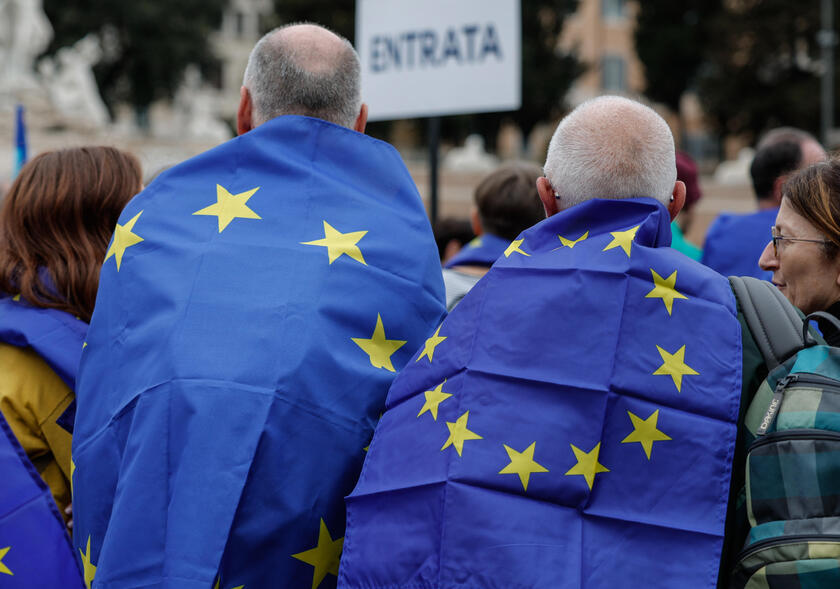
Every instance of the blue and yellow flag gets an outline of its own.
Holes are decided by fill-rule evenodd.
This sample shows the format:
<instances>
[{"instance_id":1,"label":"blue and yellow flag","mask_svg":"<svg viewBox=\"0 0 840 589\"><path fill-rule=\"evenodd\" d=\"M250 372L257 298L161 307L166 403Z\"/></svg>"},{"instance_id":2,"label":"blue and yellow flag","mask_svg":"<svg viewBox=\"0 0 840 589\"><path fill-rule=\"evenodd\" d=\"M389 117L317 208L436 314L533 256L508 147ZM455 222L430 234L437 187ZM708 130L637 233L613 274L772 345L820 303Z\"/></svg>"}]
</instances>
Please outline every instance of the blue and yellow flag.
<instances>
[{"instance_id":1,"label":"blue and yellow flag","mask_svg":"<svg viewBox=\"0 0 840 589\"><path fill-rule=\"evenodd\" d=\"M338 587L379 588L519 587L560 589L715 587L720 557L741 388L741 340L734 299L727 280L670 248L669 218L664 206L650 199L592 200L545 220L516 238L493 267L423 345L392 386L358 484L348 500L348 521Z\"/></svg>"},{"instance_id":2,"label":"blue and yellow flag","mask_svg":"<svg viewBox=\"0 0 840 589\"><path fill-rule=\"evenodd\" d=\"M60 588L75 589L83 587L81 575L64 524L49 489L25 454L4 417L0 413L0 472L2 476L0 487L0 586L5 589Z\"/></svg>"},{"instance_id":3,"label":"blue and yellow flag","mask_svg":"<svg viewBox=\"0 0 840 589\"><path fill-rule=\"evenodd\" d=\"M449 268L461 265L476 265L489 267L503 254L510 243L509 241L493 234L485 233L476 237L463 247L444 267Z\"/></svg>"},{"instance_id":4,"label":"blue and yellow flag","mask_svg":"<svg viewBox=\"0 0 840 589\"><path fill-rule=\"evenodd\" d=\"M75 438L75 543L85 554L84 567L96 567L94 587L258 588L263 587L334 587L346 521L343 497L353 488L392 379L443 316L443 286L434 238L418 193L396 150L383 142L316 119L284 115L164 173L125 207L102 268L98 298L80 368Z\"/></svg>"}]
</instances>

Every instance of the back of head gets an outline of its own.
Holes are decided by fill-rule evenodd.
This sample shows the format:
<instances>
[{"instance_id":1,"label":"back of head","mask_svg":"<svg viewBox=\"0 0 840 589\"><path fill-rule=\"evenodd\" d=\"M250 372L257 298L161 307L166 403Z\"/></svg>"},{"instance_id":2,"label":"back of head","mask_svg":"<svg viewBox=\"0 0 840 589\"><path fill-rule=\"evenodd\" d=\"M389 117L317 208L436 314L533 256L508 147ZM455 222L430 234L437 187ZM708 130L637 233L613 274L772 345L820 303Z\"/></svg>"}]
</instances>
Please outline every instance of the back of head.
<instances>
[{"instance_id":1,"label":"back of head","mask_svg":"<svg viewBox=\"0 0 840 589\"><path fill-rule=\"evenodd\" d=\"M542 175L539 166L524 162L516 162L504 164L484 178L476 188L474 196L483 231L512 241L520 233L546 217L536 187L536 181Z\"/></svg>"},{"instance_id":2,"label":"back of head","mask_svg":"<svg viewBox=\"0 0 840 589\"><path fill-rule=\"evenodd\" d=\"M134 156L111 147L80 147L44 153L34 158L22 168L7 194L0 212L0 290L10 294L19 294L34 306L64 310L88 321L93 310L98 284L99 271L115 226L123 207L142 187L141 166Z\"/></svg>"},{"instance_id":3,"label":"back of head","mask_svg":"<svg viewBox=\"0 0 840 589\"><path fill-rule=\"evenodd\" d=\"M346 127L352 127L361 106L359 57L349 41L319 26L311 24L292 24L272 30L260 39L251 52L242 84L251 92L255 126L280 115L293 114L315 117Z\"/></svg>"},{"instance_id":4,"label":"back of head","mask_svg":"<svg viewBox=\"0 0 840 589\"><path fill-rule=\"evenodd\" d=\"M676 181L675 149L672 133L663 118L650 108L632 100L615 96L604 96L584 102L562 120L552 137L544 169L545 175L561 199L562 207L566 208L593 198L619 199L637 197L652 197L663 203L668 203Z\"/></svg>"},{"instance_id":5,"label":"back of head","mask_svg":"<svg viewBox=\"0 0 840 589\"><path fill-rule=\"evenodd\" d=\"M795 212L804 218L823 234L830 243L824 245L823 252L832 259L840 255L840 158L827 161L818 163L803 169L794 174L788 179L783 188L783 195Z\"/></svg>"},{"instance_id":6,"label":"back of head","mask_svg":"<svg viewBox=\"0 0 840 589\"><path fill-rule=\"evenodd\" d=\"M774 197L774 187L777 179L811 163L817 159L822 159L825 155L816 139L810 134L802 130L791 127L780 127L767 132L758 143L753 161L750 167L750 173L756 198L760 200L766 200ZM804 148L808 148L807 158Z\"/></svg>"}]
</instances>

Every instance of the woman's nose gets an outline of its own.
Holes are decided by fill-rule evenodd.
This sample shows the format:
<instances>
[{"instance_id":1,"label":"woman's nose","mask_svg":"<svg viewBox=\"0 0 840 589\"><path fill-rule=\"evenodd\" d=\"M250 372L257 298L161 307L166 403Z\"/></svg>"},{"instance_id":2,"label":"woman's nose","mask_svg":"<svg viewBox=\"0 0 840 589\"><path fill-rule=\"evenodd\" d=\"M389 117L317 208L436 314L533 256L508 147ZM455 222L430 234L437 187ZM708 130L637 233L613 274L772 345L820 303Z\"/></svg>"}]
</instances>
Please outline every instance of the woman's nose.
<instances>
[{"instance_id":1,"label":"woman's nose","mask_svg":"<svg viewBox=\"0 0 840 589\"><path fill-rule=\"evenodd\" d=\"M765 247L759 259L758 264L761 269L767 271L772 271L778 268L778 260L775 253L772 241L769 241Z\"/></svg>"}]
</instances>

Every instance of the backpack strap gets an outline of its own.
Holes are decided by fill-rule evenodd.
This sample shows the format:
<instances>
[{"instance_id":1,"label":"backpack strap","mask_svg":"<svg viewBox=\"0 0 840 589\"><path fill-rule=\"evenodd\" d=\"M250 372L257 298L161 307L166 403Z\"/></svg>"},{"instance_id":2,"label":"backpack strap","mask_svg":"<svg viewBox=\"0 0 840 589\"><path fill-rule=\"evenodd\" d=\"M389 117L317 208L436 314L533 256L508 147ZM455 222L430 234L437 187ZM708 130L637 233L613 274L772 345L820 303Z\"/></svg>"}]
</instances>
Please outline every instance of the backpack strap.
<instances>
[{"instance_id":1,"label":"backpack strap","mask_svg":"<svg viewBox=\"0 0 840 589\"><path fill-rule=\"evenodd\" d=\"M748 327L766 363L768 370L772 370L807 345L803 337L803 320L796 309L775 286L768 282L747 276L730 276L729 280Z\"/></svg>"}]
</instances>

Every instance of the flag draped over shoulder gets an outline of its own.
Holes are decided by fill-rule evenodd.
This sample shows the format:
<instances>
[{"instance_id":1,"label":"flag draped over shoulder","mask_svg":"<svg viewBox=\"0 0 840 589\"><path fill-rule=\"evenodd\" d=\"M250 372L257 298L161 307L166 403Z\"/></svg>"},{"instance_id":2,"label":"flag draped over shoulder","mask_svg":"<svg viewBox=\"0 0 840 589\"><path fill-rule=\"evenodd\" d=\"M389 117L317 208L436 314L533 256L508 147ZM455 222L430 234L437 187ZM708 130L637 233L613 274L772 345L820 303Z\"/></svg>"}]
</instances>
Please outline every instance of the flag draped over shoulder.
<instances>
[{"instance_id":1,"label":"flag draped over shoulder","mask_svg":"<svg viewBox=\"0 0 840 589\"><path fill-rule=\"evenodd\" d=\"M51 368L71 390L75 390L77 370L88 325L81 320L65 312L54 309L34 307L17 295L0 297L0 341L18 347L28 347L33 349Z\"/></svg>"},{"instance_id":2,"label":"flag draped over shoulder","mask_svg":"<svg viewBox=\"0 0 840 589\"><path fill-rule=\"evenodd\" d=\"M2 476L0 487L0 586L5 589L60 588L74 589L83 587L81 575L64 524L49 489L43 481L19 444L4 417L0 413L0 472Z\"/></svg>"},{"instance_id":3,"label":"flag draped over shoulder","mask_svg":"<svg viewBox=\"0 0 840 589\"><path fill-rule=\"evenodd\" d=\"M741 387L741 345L734 299L726 279L671 249L666 208L651 199L591 200L544 221L516 238L493 267L426 342L392 386L360 479L348 502L348 520L338 587L357 588L496 588L715 587L720 557Z\"/></svg>"},{"instance_id":4,"label":"flag draped over shoulder","mask_svg":"<svg viewBox=\"0 0 840 589\"><path fill-rule=\"evenodd\" d=\"M450 268L461 265L477 265L490 266L502 255L510 243L509 241L495 235L485 233L475 238L466 245L446 264L445 268Z\"/></svg>"},{"instance_id":5,"label":"flag draped over shoulder","mask_svg":"<svg viewBox=\"0 0 840 589\"><path fill-rule=\"evenodd\" d=\"M101 271L100 287L80 371L75 438L75 541L96 568L94 587L258 588L263 587L334 587L345 522L343 497L352 490L392 379L443 316L443 287L435 242L418 193L396 150L383 142L316 119L284 115L164 173L125 208Z\"/></svg>"}]
</instances>

